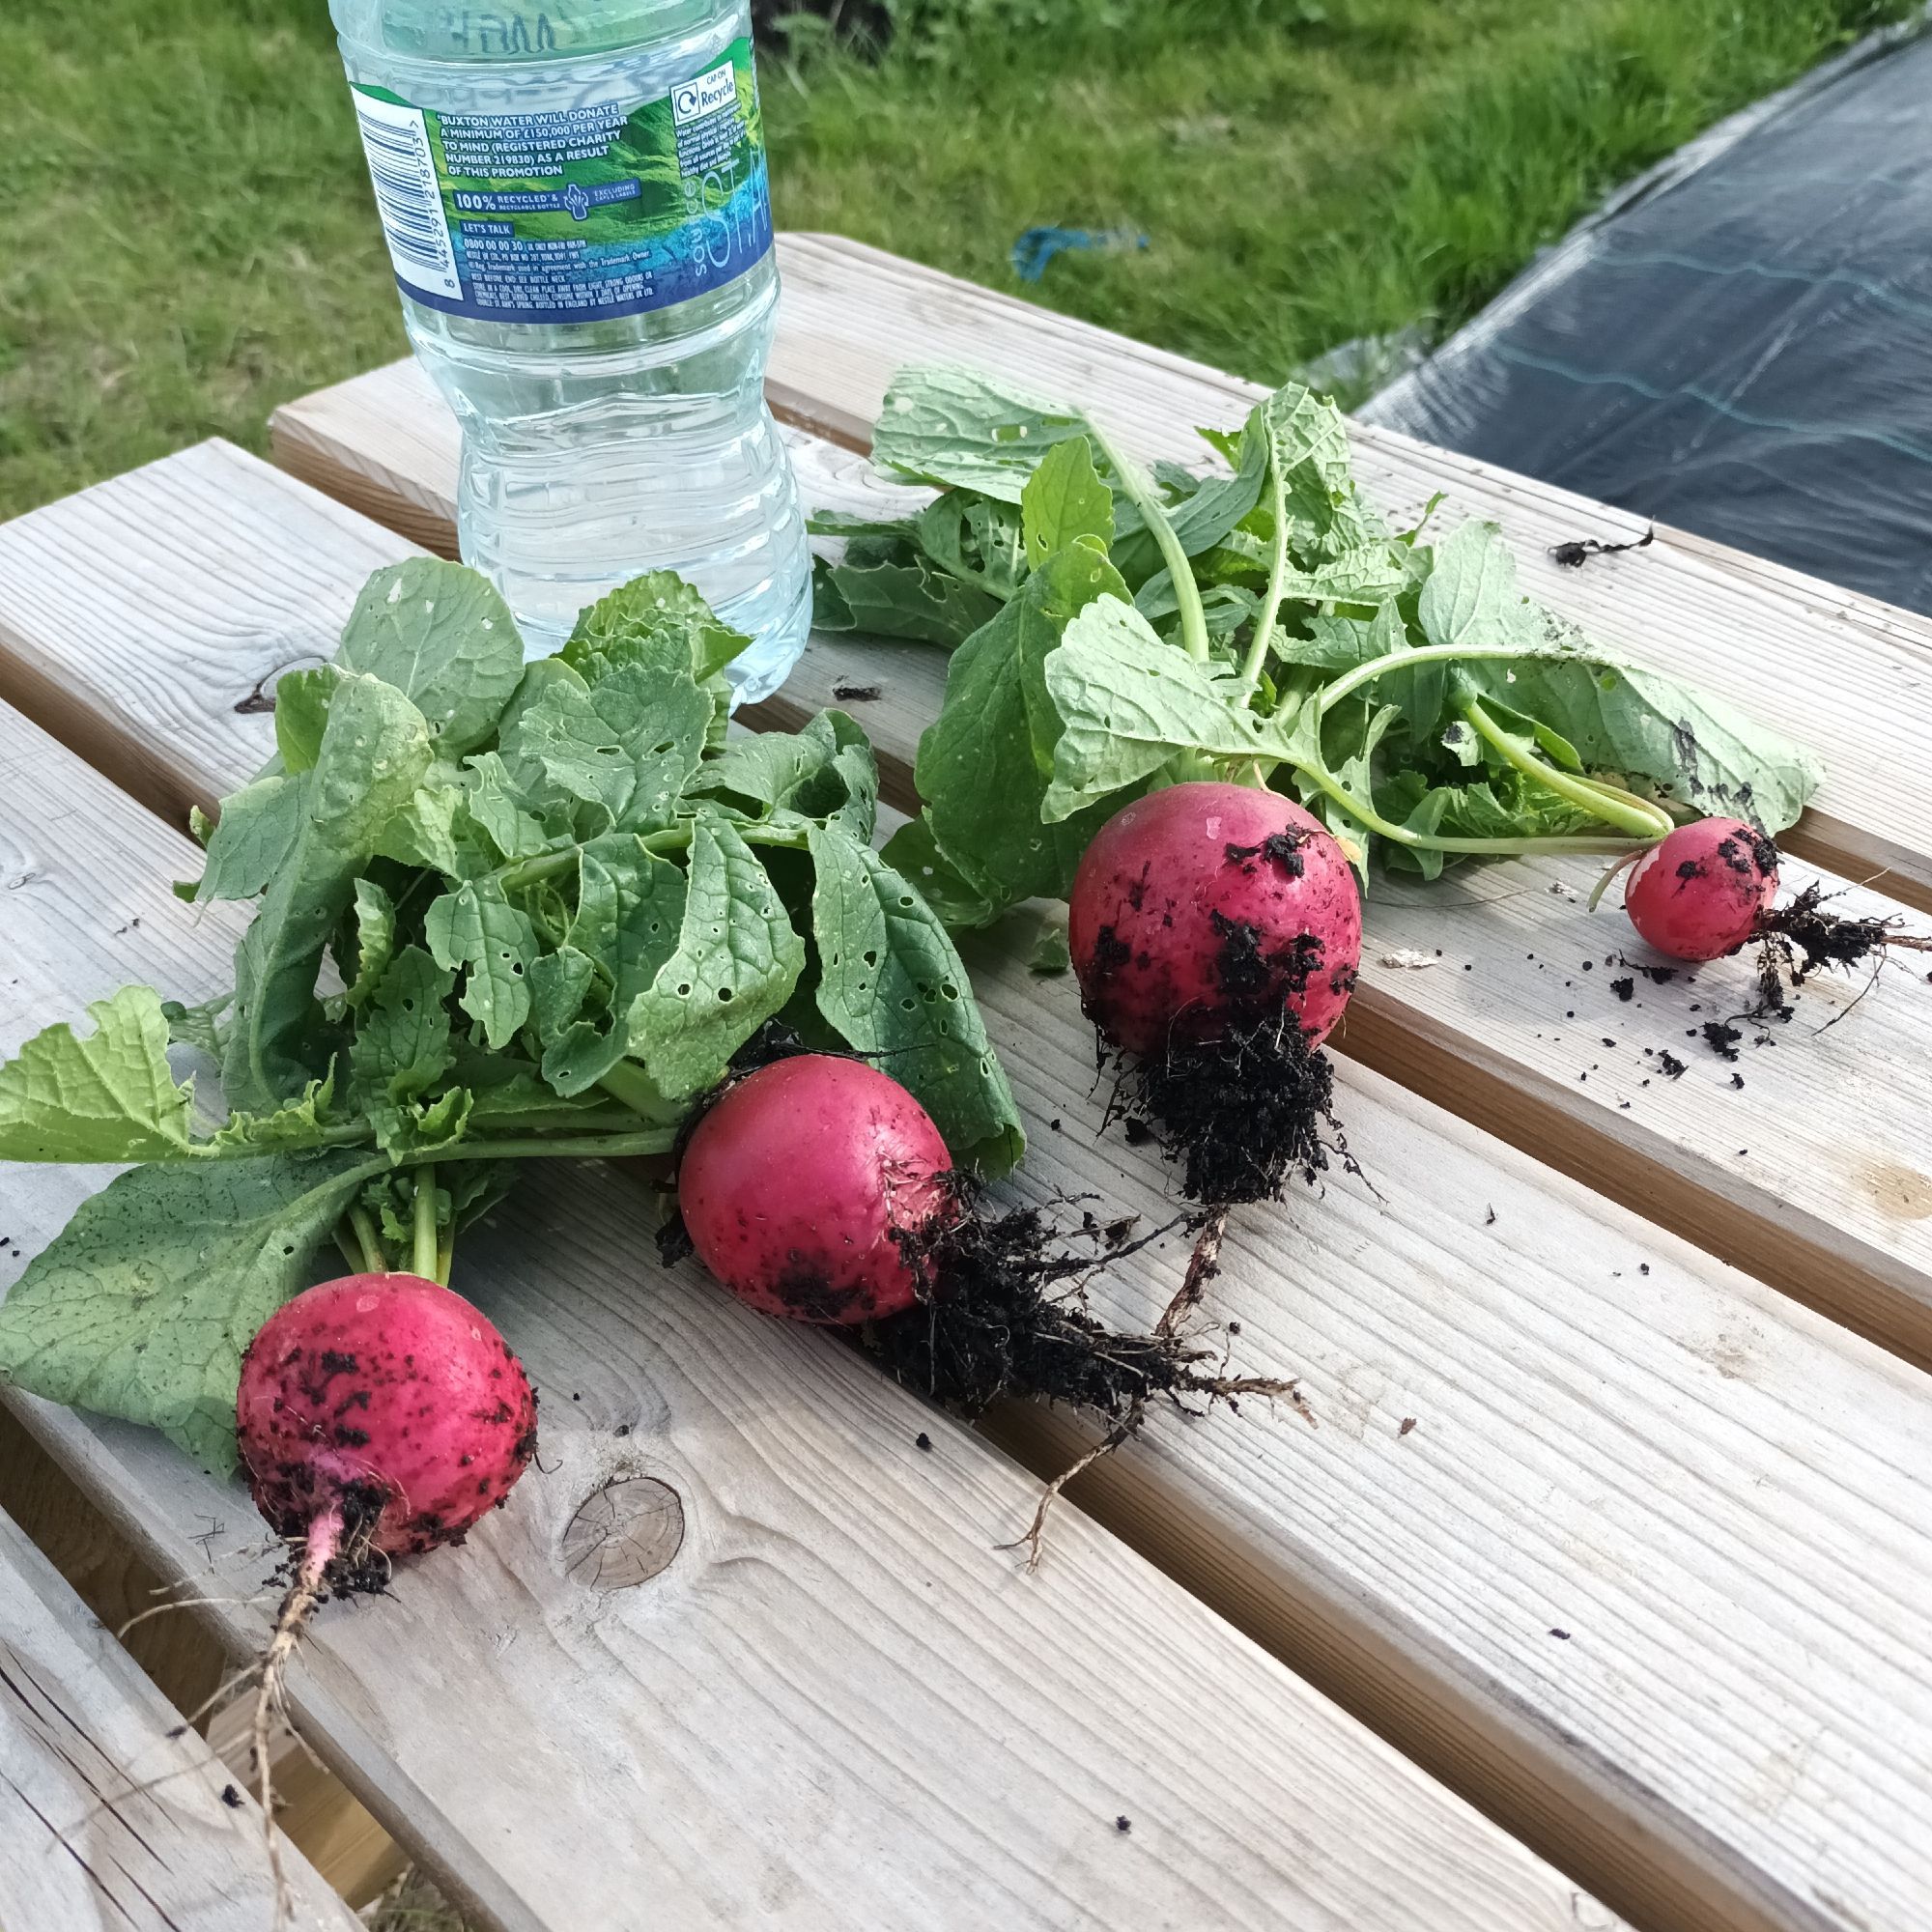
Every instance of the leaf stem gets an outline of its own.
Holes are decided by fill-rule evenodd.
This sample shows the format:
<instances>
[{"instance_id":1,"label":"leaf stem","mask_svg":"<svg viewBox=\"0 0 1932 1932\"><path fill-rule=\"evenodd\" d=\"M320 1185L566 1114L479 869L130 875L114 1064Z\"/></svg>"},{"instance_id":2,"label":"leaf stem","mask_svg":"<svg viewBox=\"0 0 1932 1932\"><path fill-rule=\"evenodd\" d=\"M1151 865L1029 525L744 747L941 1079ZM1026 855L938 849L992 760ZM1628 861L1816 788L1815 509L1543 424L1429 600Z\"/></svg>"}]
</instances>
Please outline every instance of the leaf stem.
<instances>
[{"instance_id":1,"label":"leaf stem","mask_svg":"<svg viewBox=\"0 0 1932 1932\"><path fill-rule=\"evenodd\" d=\"M1319 694L1319 713L1324 717L1336 704L1365 685L1388 673L1404 670L1419 664L1520 659L1532 662L1549 654L1524 650L1520 647L1470 647L1460 645L1430 645L1392 652L1367 661L1323 687Z\"/></svg>"},{"instance_id":2,"label":"leaf stem","mask_svg":"<svg viewBox=\"0 0 1932 1932\"><path fill-rule=\"evenodd\" d=\"M335 1225L333 1238L353 1273L366 1271L366 1259L360 1249L346 1216Z\"/></svg>"},{"instance_id":3,"label":"leaf stem","mask_svg":"<svg viewBox=\"0 0 1932 1932\"><path fill-rule=\"evenodd\" d=\"M347 1218L361 1252L363 1271L371 1273L389 1273L387 1260L373 1221L366 1208L358 1205L350 1209Z\"/></svg>"},{"instance_id":4,"label":"leaf stem","mask_svg":"<svg viewBox=\"0 0 1932 1932\"><path fill-rule=\"evenodd\" d=\"M1210 652L1205 607L1185 551L1146 470L1117 447L1096 424L1088 425L1100 450L1120 479L1124 492L1140 513L1172 577L1180 620L1183 643L1190 657L1199 662L1208 662Z\"/></svg>"},{"instance_id":5,"label":"leaf stem","mask_svg":"<svg viewBox=\"0 0 1932 1932\"><path fill-rule=\"evenodd\" d=\"M464 1160L494 1160L546 1157L616 1158L668 1153L673 1150L677 1137L676 1127L668 1126L627 1133L464 1143L461 1151ZM419 1165L435 1156L403 1155L395 1165L404 1168Z\"/></svg>"},{"instance_id":6,"label":"leaf stem","mask_svg":"<svg viewBox=\"0 0 1932 1932\"><path fill-rule=\"evenodd\" d=\"M639 1120L655 1124L678 1124L689 1108L667 1099L642 1065L628 1060L620 1062L599 1080L598 1086L623 1103L634 1122Z\"/></svg>"},{"instance_id":7,"label":"leaf stem","mask_svg":"<svg viewBox=\"0 0 1932 1932\"><path fill-rule=\"evenodd\" d=\"M1513 768L1573 805L1632 837L1655 842L1673 829L1674 822L1660 809L1628 793L1584 776L1565 773L1533 754L1519 737L1503 729L1478 698L1470 697L1462 708L1462 716Z\"/></svg>"},{"instance_id":8,"label":"leaf stem","mask_svg":"<svg viewBox=\"0 0 1932 1932\"><path fill-rule=\"evenodd\" d=\"M1288 525L1285 481L1280 466L1278 447L1270 437L1269 479L1275 522L1275 530L1269 581L1254 635L1242 668L1243 702L1251 700L1258 687L1275 631L1285 588L1288 560Z\"/></svg>"},{"instance_id":9,"label":"leaf stem","mask_svg":"<svg viewBox=\"0 0 1932 1932\"><path fill-rule=\"evenodd\" d=\"M506 892L517 891L566 874L578 865L584 845L580 842L498 868L491 877ZM785 849L803 849L808 842L806 833L800 828L736 824L734 828L747 844ZM692 841L694 819L656 832L636 835L642 848L656 855L688 849Z\"/></svg>"},{"instance_id":10,"label":"leaf stem","mask_svg":"<svg viewBox=\"0 0 1932 1932\"><path fill-rule=\"evenodd\" d=\"M412 1266L416 1275L439 1281L438 1197L437 1173L435 1162L424 1162L413 1178L413 1201Z\"/></svg>"},{"instance_id":11,"label":"leaf stem","mask_svg":"<svg viewBox=\"0 0 1932 1932\"><path fill-rule=\"evenodd\" d=\"M1324 767L1294 758L1288 761L1370 831L1408 848L1497 857L1530 854L1593 854L1616 856L1640 852L1656 842L1653 837L1639 839L1574 835L1495 838L1470 838L1420 833L1383 818L1371 805L1352 794Z\"/></svg>"}]
</instances>

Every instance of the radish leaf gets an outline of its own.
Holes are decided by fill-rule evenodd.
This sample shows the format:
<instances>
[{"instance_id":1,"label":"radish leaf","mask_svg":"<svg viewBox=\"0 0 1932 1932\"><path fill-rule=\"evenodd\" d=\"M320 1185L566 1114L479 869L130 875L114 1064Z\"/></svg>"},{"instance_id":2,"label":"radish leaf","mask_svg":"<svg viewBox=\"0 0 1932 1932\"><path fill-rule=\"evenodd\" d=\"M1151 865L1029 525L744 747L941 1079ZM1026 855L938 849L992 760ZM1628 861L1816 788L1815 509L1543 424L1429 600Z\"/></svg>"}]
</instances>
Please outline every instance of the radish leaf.
<instances>
[{"instance_id":1,"label":"radish leaf","mask_svg":"<svg viewBox=\"0 0 1932 1932\"><path fill-rule=\"evenodd\" d=\"M344 671L373 674L413 701L442 755L459 755L489 736L524 673L524 650L514 618L495 587L478 573L438 558L416 557L375 573L358 598L346 626L336 663Z\"/></svg>"},{"instance_id":2,"label":"radish leaf","mask_svg":"<svg viewBox=\"0 0 1932 1932\"><path fill-rule=\"evenodd\" d=\"M972 372L945 367L901 370L885 396L874 431L874 463L909 481L963 487L1006 503L1020 503L1026 482L1051 447L1087 434L1085 418Z\"/></svg>"},{"instance_id":3,"label":"radish leaf","mask_svg":"<svg viewBox=\"0 0 1932 1932\"><path fill-rule=\"evenodd\" d=\"M1084 437L1055 445L1027 483L1022 494L1025 557L1029 568L1038 569L1053 555L1082 536L1094 538L1104 552L1113 542L1115 523L1113 495L1094 468L1090 442Z\"/></svg>"},{"instance_id":4,"label":"radish leaf","mask_svg":"<svg viewBox=\"0 0 1932 1932\"><path fill-rule=\"evenodd\" d=\"M812 827L809 838L814 872L812 918L819 967L817 1009L841 1037L910 1090L933 1118L955 1159L1004 1174L1024 1151L1024 1138L1012 1095L991 1048L963 966L944 926L923 897L884 859L835 826Z\"/></svg>"},{"instance_id":5,"label":"radish leaf","mask_svg":"<svg viewBox=\"0 0 1932 1932\"><path fill-rule=\"evenodd\" d=\"M191 1085L177 1085L165 1059L170 1031L157 994L136 985L88 1007L92 1030L79 1034L63 1022L27 1040L14 1060L0 1066L0 1159L41 1162L116 1162L171 1159L190 1152Z\"/></svg>"},{"instance_id":6,"label":"radish leaf","mask_svg":"<svg viewBox=\"0 0 1932 1932\"><path fill-rule=\"evenodd\" d=\"M28 1265L0 1307L0 1376L31 1393L159 1429L209 1469L223 1474L235 1465L234 1416L241 1352L270 1313L310 1279L312 1255L359 1189L387 1161L363 1152L326 1151L238 1160L159 1163L134 1168L81 1204L63 1234Z\"/></svg>"},{"instance_id":7,"label":"radish leaf","mask_svg":"<svg viewBox=\"0 0 1932 1932\"><path fill-rule=\"evenodd\" d=\"M260 1113L299 1093L326 1068L317 1040L323 1014L314 989L325 946L354 897L355 877L376 848L384 826L412 796L430 760L428 735L421 714L398 690L371 676L344 680L333 698L316 767L290 781L300 789L302 810L298 835L237 952L235 1008L224 1057L223 1081L232 1107Z\"/></svg>"},{"instance_id":8,"label":"radish leaf","mask_svg":"<svg viewBox=\"0 0 1932 1932\"><path fill-rule=\"evenodd\" d=\"M425 921L425 936L431 953L440 967L466 969L459 1004L479 1024L491 1048L503 1047L529 1016L528 971L536 950L535 936L527 916L508 903L495 880L470 882L431 903Z\"/></svg>"},{"instance_id":9,"label":"radish leaf","mask_svg":"<svg viewBox=\"0 0 1932 1932\"><path fill-rule=\"evenodd\" d=\"M787 1003L804 966L804 946L763 867L734 826L714 811L705 810L695 821L678 947L628 1009L629 1053L641 1062L662 1094L674 1100L696 1093L721 1079L737 1048Z\"/></svg>"}]
</instances>

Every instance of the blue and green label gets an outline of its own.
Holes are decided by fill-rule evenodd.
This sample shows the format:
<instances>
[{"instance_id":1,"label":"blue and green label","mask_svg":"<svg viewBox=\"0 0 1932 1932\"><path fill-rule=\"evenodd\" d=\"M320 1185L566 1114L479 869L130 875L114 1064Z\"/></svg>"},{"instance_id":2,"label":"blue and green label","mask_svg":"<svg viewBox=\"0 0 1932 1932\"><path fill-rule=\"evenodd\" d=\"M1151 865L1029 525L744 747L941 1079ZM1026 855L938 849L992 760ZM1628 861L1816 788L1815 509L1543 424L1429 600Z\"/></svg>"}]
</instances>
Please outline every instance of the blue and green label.
<instances>
[{"instance_id":1,"label":"blue and green label","mask_svg":"<svg viewBox=\"0 0 1932 1932\"><path fill-rule=\"evenodd\" d=\"M648 101L621 99L536 114L482 115L424 109L382 89L355 84L355 102L373 184L398 282L412 298L452 314L492 322L576 323L634 315L704 295L749 270L773 245L768 175L751 42L741 39L717 64Z\"/></svg>"}]
</instances>

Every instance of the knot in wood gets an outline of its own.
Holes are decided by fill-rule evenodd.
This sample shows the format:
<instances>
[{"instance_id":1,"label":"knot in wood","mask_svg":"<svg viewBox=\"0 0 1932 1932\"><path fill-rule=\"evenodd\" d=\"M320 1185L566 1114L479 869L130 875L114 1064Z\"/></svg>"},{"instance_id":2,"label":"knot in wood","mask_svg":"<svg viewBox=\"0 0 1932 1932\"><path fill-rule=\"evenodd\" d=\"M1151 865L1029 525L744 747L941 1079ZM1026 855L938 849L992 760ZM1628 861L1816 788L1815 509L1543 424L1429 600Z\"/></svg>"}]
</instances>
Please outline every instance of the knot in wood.
<instances>
[{"instance_id":1,"label":"knot in wood","mask_svg":"<svg viewBox=\"0 0 1932 1932\"><path fill-rule=\"evenodd\" d=\"M562 1551L567 1574L587 1587L608 1592L638 1586L662 1573L677 1555L685 1535L685 1518L679 1494L666 1483L650 1477L614 1478L590 1494L580 1507L563 1533Z\"/></svg>"}]
</instances>

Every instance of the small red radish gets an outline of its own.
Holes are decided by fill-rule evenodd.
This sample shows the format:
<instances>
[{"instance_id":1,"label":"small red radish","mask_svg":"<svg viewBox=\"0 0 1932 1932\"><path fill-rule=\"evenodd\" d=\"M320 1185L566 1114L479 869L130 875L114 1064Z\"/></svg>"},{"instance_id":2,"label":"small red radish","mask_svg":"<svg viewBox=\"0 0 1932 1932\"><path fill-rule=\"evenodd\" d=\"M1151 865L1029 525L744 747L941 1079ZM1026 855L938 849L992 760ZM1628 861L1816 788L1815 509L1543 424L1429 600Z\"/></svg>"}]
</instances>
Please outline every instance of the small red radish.
<instances>
[{"instance_id":1,"label":"small red radish","mask_svg":"<svg viewBox=\"0 0 1932 1932\"><path fill-rule=\"evenodd\" d=\"M1750 825L1733 818L1708 818L1675 829L1638 861L1625 888L1625 904L1636 932L1657 952L1685 961L1708 961L1736 952L1759 932L1761 919L1774 901L1778 886L1778 851L1771 839Z\"/></svg>"},{"instance_id":2,"label":"small red radish","mask_svg":"<svg viewBox=\"0 0 1932 1932\"><path fill-rule=\"evenodd\" d=\"M482 1313L449 1289L415 1274L355 1274L313 1287L285 1304L266 1321L243 1354L237 1410L240 1444L252 1493L265 1518L284 1537L304 1537L325 1564L335 1556L346 1531L384 1556L420 1552L456 1541L513 1488L535 1450L536 1406L526 1376L502 1336Z\"/></svg>"},{"instance_id":3,"label":"small red radish","mask_svg":"<svg viewBox=\"0 0 1932 1932\"><path fill-rule=\"evenodd\" d=\"M816 1323L848 1323L900 1312L916 1300L922 1284L902 1250L902 1239L941 1227L956 1210L948 1149L931 1120L902 1086L862 1061L806 1053L768 1065L729 1087L693 1131L680 1162L677 1188L682 1218L700 1261L735 1296L765 1313Z\"/></svg>"},{"instance_id":4,"label":"small red radish","mask_svg":"<svg viewBox=\"0 0 1932 1932\"><path fill-rule=\"evenodd\" d=\"M1361 946L1361 900L1341 847L1313 815L1272 790L1202 781L1161 789L1122 809L1099 831L1082 859L1070 895L1068 939L1085 1009L1111 1043L1137 1054L1155 1054L1174 1042L1211 1039L1291 1012L1313 1047L1325 1037L1340 1016L1355 982Z\"/></svg>"},{"instance_id":5,"label":"small red radish","mask_svg":"<svg viewBox=\"0 0 1932 1932\"><path fill-rule=\"evenodd\" d=\"M408 1273L362 1273L322 1283L290 1299L264 1323L242 1356L237 1406L238 1437L245 1474L262 1514L281 1536L302 1545L258 1679L251 1743L281 1924L291 1909L275 1839L269 1738L289 1658L310 1614L327 1594L380 1587L389 1557L458 1542L491 1507L500 1505L535 1454L537 1403L522 1365L495 1326L468 1301L434 1281Z\"/></svg>"}]
</instances>

